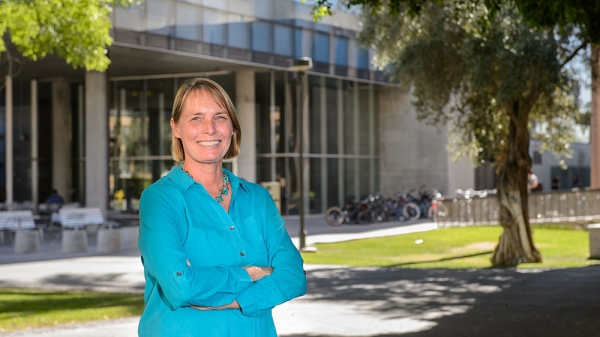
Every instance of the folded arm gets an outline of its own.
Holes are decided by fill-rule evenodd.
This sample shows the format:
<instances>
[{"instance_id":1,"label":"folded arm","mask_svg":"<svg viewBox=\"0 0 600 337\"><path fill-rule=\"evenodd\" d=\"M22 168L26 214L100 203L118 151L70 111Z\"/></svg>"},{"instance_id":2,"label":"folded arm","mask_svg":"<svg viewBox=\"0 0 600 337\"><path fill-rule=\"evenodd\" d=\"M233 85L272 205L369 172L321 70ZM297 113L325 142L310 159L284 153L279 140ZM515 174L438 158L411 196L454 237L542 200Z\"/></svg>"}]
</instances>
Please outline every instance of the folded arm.
<instances>
[{"instance_id":1,"label":"folded arm","mask_svg":"<svg viewBox=\"0 0 600 337\"><path fill-rule=\"evenodd\" d=\"M216 307L233 302L239 293L253 283L252 278L244 268L227 266L201 267L190 266L182 247L182 238L187 231L186 208L184 199L179 191L170 191L167 187L162 189L154 188L147 189L143 194L140 203L140 223L139 246L147 273L156 279L169 305L174 308L199 304Z\"/></svg>"}]
</instances>

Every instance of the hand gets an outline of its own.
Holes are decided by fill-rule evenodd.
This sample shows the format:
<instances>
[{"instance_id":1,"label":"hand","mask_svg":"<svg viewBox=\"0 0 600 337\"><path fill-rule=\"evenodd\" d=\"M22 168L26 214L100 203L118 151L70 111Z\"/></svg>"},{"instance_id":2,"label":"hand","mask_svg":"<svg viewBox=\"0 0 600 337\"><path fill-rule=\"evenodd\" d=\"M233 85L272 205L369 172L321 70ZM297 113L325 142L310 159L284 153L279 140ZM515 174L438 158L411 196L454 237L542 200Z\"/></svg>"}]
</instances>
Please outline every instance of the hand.
<instances>
[{"instance_id":1,"label":"hand","mask_svg":"<svg viewBox=\"0 0 600 337\"><path fill-rule=\"evenodd\" d=\"M273 273L273 268L271 267L248 266L246 266L244 267L243 267L248 273L253 281L257 281L261 279L265 276L271 275L272 271Z\"/></svg>"},{"instance_id":2,"label":"hand","mask_svg":"<svg viewBox=\"0 0 600 337\"><path fill-rule=\"evenodd\" d=\"M239 309L240 307L236 299L232 303L225 305L215 307L207 306L203 306L189 305L193 308L199 310L215 310L234 309Z\"/></svg>"}]
</instances>

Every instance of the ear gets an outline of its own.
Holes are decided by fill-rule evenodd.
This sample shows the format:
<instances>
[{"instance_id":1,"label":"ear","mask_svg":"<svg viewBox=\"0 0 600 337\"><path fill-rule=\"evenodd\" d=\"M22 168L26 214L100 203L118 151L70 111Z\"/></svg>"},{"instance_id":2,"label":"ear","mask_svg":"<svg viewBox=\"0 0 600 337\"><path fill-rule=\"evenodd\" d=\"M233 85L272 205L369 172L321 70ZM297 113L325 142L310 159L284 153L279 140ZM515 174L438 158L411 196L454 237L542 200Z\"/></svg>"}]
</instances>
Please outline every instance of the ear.
<instances>
[{"instance_id":1,"label":"ear","mask_svg":"<svg viewBox=\"0 0 600 337\"><path fill-rule=\"evenodd\" d=\"M170 119L170 124L172 131L173 135L177 138L181 139L181 137L179 131L175 122L173 118Z\"/></svg>"}]
</instances>

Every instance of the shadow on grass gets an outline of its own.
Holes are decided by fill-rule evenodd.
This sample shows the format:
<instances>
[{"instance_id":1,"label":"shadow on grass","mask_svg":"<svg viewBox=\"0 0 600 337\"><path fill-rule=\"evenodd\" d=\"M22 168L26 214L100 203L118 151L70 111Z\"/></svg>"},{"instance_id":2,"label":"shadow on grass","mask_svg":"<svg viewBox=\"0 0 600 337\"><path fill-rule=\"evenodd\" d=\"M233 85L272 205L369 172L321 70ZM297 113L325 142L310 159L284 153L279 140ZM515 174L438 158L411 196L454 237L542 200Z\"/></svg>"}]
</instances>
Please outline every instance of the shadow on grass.
<instances>
[{"instance_id":1,"label":"shadow on grass","mask_svg":"<svg viewBox=\"0 0 600 337\"><path fill-rule=\"evenodd\" d=\"M0 331L6 331L19 330L27 328L36 328L51 327L57 324L65 324L75 322L99 321L108 318L120 318L141 315L144 307L143 295L138 293L109 293L74 291L41 291L26 289L0 289Z\"/></svg>"},{"instance_id":2,"label":"shadow on grass","mask_svg":"<svg viewBox=\"0 0 600 337\"><path fill-rule=\"evenodd\" d=\"M122 307L132 314L141 314L143 307L143 295L132 293L108 293L77 291L40 291L25 289L0 289L0 313L11 313L15 316L23 316L36 314L53 311L73 311L85 309L97 309L118 307Z\"/></svg>"},{"instance_id":3,"label":"shadow on grass","mask_svg":"<svg viewBox=\"0 0 600 337\"><path fill-rule=\"evenodd\" d=\"M493 251L487 251L483 252L477 253L472 254L456 256L448 257L439 259L431 260L416 261L410 262L406 262L395 264L389 265L386 267L399 267L413 265L429 263L434 263L439 262L450 261L460 259L473 257L485 255L493 253Z\"/></svg>"}]
</instances>

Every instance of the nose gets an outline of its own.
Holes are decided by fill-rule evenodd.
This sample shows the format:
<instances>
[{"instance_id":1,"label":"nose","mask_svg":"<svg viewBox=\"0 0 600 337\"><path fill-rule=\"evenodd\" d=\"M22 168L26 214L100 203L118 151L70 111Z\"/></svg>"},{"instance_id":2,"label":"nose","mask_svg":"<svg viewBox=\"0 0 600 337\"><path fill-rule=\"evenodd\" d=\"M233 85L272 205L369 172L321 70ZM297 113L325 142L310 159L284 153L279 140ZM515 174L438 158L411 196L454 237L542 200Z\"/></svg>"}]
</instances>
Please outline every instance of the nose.
<instances>
[{"instance_id":1,"label":"nose","mask_svg":"<svg viewBox=\"0 0 600 337\"><path fill-rule=\"evenodd\" d=\"M212 120L206 120L203 124L204 133L210 135L214 134L215 128L214 121Z\"/></svg>"}]
</instances>

